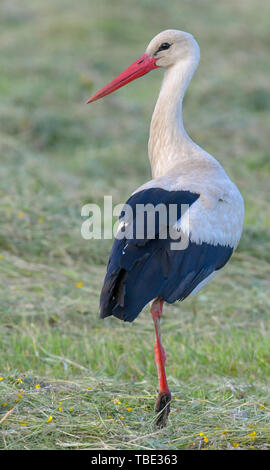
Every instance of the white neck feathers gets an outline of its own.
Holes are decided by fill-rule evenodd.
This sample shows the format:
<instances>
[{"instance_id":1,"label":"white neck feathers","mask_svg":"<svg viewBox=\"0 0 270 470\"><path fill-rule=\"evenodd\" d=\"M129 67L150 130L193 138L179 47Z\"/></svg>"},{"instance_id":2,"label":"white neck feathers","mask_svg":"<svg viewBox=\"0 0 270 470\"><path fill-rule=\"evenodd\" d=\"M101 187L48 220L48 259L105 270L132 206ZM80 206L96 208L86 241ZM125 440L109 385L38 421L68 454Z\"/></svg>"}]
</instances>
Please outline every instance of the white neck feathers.
<instances>
[{"instance_id":1,"label":"white neck feathers","mask_svg":"<svg viewBox=\"0 0 270 470\"><path fill-rule=\"evenodd\" d=\"M163 176L179 162L187 159L192 146L197 147L195 143L189 137L184 128L182 116L182 102L187 88L199 61L199 52L195 55L191 55L186 59L168 68L165 72L164 78L160 92L154 111L151 122L149 144L148 148L153 177Z\"/></svg>"}]
</instances>

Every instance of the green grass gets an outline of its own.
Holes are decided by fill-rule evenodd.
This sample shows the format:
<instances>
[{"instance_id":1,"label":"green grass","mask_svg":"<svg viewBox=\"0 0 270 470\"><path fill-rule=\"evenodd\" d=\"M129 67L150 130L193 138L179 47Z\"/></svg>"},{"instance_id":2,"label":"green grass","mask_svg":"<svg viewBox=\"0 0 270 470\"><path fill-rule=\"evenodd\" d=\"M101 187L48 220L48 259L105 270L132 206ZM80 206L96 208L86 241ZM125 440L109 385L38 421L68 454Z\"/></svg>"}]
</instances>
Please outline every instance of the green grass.
<instances>
[{"instance_id":1,"label":"green grass","mask_svg":"<svg viewBox=\"0 0 270 470\"><path fill-rule=\"evenodd\" d=\"M270 359L269 335L270 327L270 258L269 73L266 59L269 49L270 9L265 5L260 9L256 0L217 2L211 0L182 2L172 1L129 0L89 2L27 0L23 6L17 1L0 2L0 146L1 168L0 204L0 274L1 278L0 351L0 449L224 449L245 448L270 449L270 410L269 387ZM244 232L240 245L228 266L196 299L166 307L162 327L167 358L167 372L173 395L172 410L167 429L155 429L153 410L157 392L157 380L153 354L154 333L148 307L144 310L134 324L125 324L113 318L102 321L98 319L98 301L112 241L84 241L80 234L82 205L89 202L102 203L104 195L112 194L114 203L124 202L134 189L151 177L146 148L151 115L162 77L162 71L156 71L104 100L90 106L84 104L87 98L143 53L148 42L157 33L168 27L193 32L201 47L201 63L185 98L184 119L191 137L219 160L239 187L245 199L246 213Z\"/></svg>"}]
</instances>

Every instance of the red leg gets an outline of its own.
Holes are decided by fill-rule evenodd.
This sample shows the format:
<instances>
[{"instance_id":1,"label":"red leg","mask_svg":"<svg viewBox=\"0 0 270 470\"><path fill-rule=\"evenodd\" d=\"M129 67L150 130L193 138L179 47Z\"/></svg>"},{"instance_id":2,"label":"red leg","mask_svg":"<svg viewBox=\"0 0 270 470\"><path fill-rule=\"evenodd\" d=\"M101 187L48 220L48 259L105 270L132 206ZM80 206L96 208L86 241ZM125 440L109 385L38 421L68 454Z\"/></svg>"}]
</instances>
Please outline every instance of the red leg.
<instances>
[{"instance_id":1,"label":"red leg","mask_svg":"<svg viewBox=\"0 0 270 470\"><path fill-rule=\"evenodd\" d=\"M154 348L155 352L155 361L157 366L159 381L159 395L157 400L155 409L159 416L157 417L156 424L161 427L165 426L170 411L170 407L171 395L167 382L165 368L166 355L161 342L160 320L161 318L164 300L160 298L158 298L153 301L151 308L151 312L155 327L156 339Z\"/></svg>"}]
</instances>

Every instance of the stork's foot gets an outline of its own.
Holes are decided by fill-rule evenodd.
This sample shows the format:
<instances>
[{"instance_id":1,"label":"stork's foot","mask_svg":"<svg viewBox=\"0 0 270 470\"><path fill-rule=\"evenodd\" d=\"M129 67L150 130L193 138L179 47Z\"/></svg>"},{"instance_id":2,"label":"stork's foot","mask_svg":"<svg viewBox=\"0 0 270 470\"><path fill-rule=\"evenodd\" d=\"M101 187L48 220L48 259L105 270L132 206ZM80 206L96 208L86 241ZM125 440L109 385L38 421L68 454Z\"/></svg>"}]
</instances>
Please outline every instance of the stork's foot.
<instances>
[{"instance_id":1,"label":"stork's foot","mask_svg":"<svg viewBox=\"0 0 270 470\"><path fill-rule=\"evenodd\" d=\"M166 426L167 421L170 410L171 394L167 392L160 392L156 403L155 410L158 414L156 418L155 423L157 426L161 428Z\"/></svg>"}]
</instances>

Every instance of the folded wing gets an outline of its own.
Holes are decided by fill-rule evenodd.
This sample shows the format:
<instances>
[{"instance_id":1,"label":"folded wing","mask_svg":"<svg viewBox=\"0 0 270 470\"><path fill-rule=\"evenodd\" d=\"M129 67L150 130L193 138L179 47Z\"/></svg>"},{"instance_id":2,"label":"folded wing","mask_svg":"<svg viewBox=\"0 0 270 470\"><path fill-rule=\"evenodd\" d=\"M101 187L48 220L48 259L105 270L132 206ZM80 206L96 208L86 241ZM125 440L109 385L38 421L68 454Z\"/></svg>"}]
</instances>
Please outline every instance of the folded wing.
<instances>
[{"instance_id":1,"label":"folded wing","mask_svg":"<svg viewBox=\"0 0 270 470\"><path fill-rule=\"evenodd\" d=\"M122 239L115 238L107 268L107 272L101 294L100 301L100 314L101 318L113 315L125 321L132 322L148 302L159 296L169 303L184 299L213 273L224 266L229 259L233 251L232 247L202 242L198 244L190 241L185 249L177 250L172 248L175 239L170 236L170 228L183 216L183 208L188 209L201 195L185 191L169 191L159 188L150 188L138 192L132 195L126 204L132 209L132 213L123 211L120 217L125 235ZM167 210L165 215L156 210L161 203ZM177 209L173 211L175 219L169 218L171 204ZM144 212L142 207L147 204L152 206L152 210ZM143 221L143 230L140 228ZM139 211L135 209L139 207Z\"/></svg>"}]
</instances>

